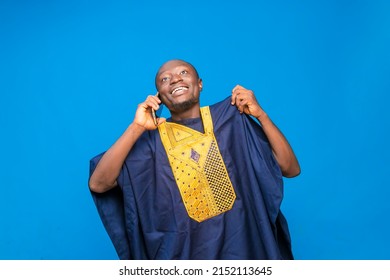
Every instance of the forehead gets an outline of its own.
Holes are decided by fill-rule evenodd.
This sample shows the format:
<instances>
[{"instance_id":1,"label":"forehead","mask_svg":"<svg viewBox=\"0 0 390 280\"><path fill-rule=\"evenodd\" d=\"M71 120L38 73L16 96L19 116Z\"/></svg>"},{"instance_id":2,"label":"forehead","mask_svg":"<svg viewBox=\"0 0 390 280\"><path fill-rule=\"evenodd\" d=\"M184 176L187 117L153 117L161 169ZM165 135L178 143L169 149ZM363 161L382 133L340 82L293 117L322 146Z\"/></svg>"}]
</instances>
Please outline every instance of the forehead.
<instances>
[{"instance_id":1,"label":"forehead","mask_svg":"<svg viewBox=\"0 0 390 280\"><path fill-rule=\"evenodd\" d=\"M175 70L177 67L183 67L181 66L187 67L192 69L193 68L191 65L184 61L176 60L171 60L173 61L169 61L162 65L159 70L157 75L159 75L164 72L171 71Z\"/></svg>"}]
</instances>

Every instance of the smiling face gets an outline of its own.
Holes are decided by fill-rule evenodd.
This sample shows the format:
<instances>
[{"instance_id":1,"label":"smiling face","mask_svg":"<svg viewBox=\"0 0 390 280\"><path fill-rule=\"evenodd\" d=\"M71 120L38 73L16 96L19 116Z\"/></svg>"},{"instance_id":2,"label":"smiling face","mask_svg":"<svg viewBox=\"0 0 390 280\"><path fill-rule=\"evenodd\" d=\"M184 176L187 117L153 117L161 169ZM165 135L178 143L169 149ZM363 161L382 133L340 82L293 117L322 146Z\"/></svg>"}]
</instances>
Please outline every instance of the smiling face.
<instances>
[{"instance_id":1,"label":"smiling face","mask_svg":"<svg viewBox=\"0 0 390 280\"><path fill-rule=\"evenodd\" d=\"M171 112L173 119L180 119L200 116L199 115L199 97L202 86L202 81L199 77L197 72L191 64L181 60L171 60L162 65L157 74L155 82L161 100L168 108Z\"/></svg>"}]
</instances>

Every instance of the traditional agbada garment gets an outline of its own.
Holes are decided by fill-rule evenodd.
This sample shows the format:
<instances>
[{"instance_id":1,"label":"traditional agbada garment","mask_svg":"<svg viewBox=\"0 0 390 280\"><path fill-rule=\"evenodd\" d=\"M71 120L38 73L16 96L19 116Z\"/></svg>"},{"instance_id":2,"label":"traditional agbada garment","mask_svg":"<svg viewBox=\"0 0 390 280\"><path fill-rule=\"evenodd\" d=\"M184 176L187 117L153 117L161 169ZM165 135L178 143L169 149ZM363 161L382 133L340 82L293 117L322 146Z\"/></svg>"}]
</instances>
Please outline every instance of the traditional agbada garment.
<instances>
[{"instance_id":1,"label":"traditional agbada garment","mask_svg":"<svg viewBox=\"0 0 390 280\"><path fill-rule=\"evenodd\" d=\"M210 127L202 125L202 118L188 119L167 129L184 127L190 128L187 133L198 136L201 140L192 146L188 142L188 149L184 153L189 161L200 162L198 170L195 164L192 169L186 169L177 162L181 155L169 154L163 144L158 130L145 132L136 143L127 157L117 180L119 186L103 194L92 194L102 221L121 259L293 259L287 222L279 209L283 198L283 184L281 172L277 163L273 156L269 143L260 125L249 116L239 113L236 107L231 105L229 98L210 107L212 135L210 136ZM229 207L223 207L210 215L200 214L207 206L198 207L197 200L189 198L185 190L199 198L202 191L207 197L203 199L208 202L216 197L215 193L228 193L232 190L219 189L212 179L198 180L204 173L205 153L200 148L202 133L216 140L214 144L207 142L209 146L205 151L216 150L210 147L216 144L232 187L234 198L229 193L219 201L232 200ZM188 179L183 179L190 187L180 187L180 179L195 174L196 182L189 183ZM91 175L102 154L91 160L90 170ZM177 136L178 144L182 140L193 136ZM220 166L215 168L211 173L221 170ZM178 172L190 174L182 177Z\"/></svg>"}]
</instances>

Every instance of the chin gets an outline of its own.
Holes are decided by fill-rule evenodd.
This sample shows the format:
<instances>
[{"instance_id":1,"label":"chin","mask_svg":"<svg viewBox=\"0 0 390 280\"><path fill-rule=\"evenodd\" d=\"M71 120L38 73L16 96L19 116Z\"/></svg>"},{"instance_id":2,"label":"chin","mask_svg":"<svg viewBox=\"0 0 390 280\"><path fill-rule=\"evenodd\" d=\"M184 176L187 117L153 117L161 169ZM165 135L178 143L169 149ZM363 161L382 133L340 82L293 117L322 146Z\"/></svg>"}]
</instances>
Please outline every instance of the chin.
<instances>
[{"instance_id":1,"label":"chin","mask_svg":"<svg viewBox=\"0 0 390 280\"><path fill-rule=\"evenodd\" d=\"M172 110L177 113L184 112L190 109L195 105L198 104L199 100L199 99L194 97L194 98L191 99L180 103L173 103L172 106Z\"/></svg>"}]
</instances>

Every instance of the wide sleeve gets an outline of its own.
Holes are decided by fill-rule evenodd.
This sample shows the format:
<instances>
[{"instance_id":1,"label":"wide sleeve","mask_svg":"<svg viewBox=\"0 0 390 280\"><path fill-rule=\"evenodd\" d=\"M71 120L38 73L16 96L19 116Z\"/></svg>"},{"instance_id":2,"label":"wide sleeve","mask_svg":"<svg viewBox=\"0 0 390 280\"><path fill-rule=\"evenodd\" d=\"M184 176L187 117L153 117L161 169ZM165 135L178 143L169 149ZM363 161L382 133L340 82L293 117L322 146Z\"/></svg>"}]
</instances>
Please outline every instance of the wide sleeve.
<instances>
[{"instance_id":1,"label":"wide sleeve","mask_svg":"<svg viewBox=\"0 0 390 280\"><path fill-rule=\"evenodd\" d=\"M120 187L116 187L104 193L96 193L91 191L91 194L102 222L115 248L120 259L131 259L130 243L128 239L125 227L125 221L123 197L122 191ZM90 160L90 166L89 177L91 176L103 154L100 154Z\"/></svg>"}]
</instances>

